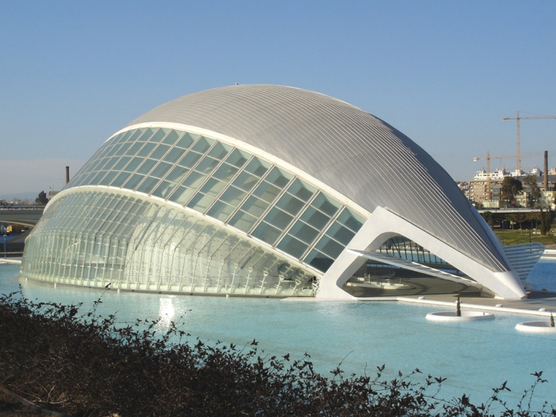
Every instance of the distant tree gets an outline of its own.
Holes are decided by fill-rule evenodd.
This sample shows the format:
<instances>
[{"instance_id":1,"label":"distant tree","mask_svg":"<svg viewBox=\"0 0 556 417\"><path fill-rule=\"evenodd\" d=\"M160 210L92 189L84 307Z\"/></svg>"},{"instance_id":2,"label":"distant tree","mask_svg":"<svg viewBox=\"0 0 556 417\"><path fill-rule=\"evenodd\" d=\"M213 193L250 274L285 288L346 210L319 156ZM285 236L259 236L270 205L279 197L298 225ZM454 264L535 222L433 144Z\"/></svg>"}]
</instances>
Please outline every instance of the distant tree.
<instances>
[{"instance_id":1,"label":"distant tree","mask_svg":"<svg viewBox=\"0 0 556 417\"><path fill-rule=\"evenodd\" d=\"M528 198L528 207L535 207L539 201L541 196L541 192L538 186L537 182L537 178L534 174L530 174L526 175L523 180L523 184L529 189Z\"/></svg>"},{"instance_id":2,"label":"distant tree","mask_svg":"<svg viewBox=\"0 0 556 417\"><path fill-rule=\"evenodd\" d=\"M514 225L517 224L518 221L517 216L516 214L511 214L507 215L506 219L510 224L510 228L513 229L514 229Z\"/></svg>"},{"instance_id":3,"label":"distant tree","mask_svg":"<svg viewBox=\"0 0 556 417\"><path fill-rule=\"evenodd\" d=\"M535 230L538 226L539 222L543 221L542 220L542 212L531 212L526 214L526 220L530 222L531 226L532 229L533 227L533 222L535 226Z\"/></svg>"},{"instance_id":4,"label":"distant tree","mask_svg":"<svg viewBox=\"0 0 556 417\"><path fill-rule=\"evenodd\" d=\"M492 223L493 217L492 212L488 211L486 211L481 214L481 215L487 224L492 227Z\"/></svg>"},{"instance_id":5,"label":"distant tree","mask_svg":"<svg viewBox=\"0 0 556 417\"><path fill-rule=\"evenodd\" d=\"M528 219L526 213L519 213L515 216L517 217L517 222L519 223L519 227L521 231L523 228L523 223Z\"/></svg>"},{"instance_id":6,"label":"distant tree","mask_svg":"<svg viewBox=\"0 0 556 417\"><path fill-rule=\"evenodd\" d=\"M508 207L515 206L515 198L518 192L523 190L523 186L522 182L518 179L513 177L507 176L502 182L500 191L500 195L501 201L505 202Z\"/></svg>"},{"instance_id":7,"label":"distant tree","mask_svg":"<svg viewBox=\"0 0 556 417\"><path fill-rule=\"evenodd\" d=\"M541 235L546 235L550 232L551 228L551 224L554 218L554 212L552 212L549 208L546 212L541 209L541 214L540 212L541 218L540 227Z\"/></svg>"},{"instance_id":8,"label":"distant tree","mask_svg":"<svg viewBox=\"0 0 556 417\"><path fill-rule=\"evenodd\" d=\"M43 191L41 191L35 201L36 204L45 205L48 203L48 199L46 193Z\"/></svg>"}]
</instances>

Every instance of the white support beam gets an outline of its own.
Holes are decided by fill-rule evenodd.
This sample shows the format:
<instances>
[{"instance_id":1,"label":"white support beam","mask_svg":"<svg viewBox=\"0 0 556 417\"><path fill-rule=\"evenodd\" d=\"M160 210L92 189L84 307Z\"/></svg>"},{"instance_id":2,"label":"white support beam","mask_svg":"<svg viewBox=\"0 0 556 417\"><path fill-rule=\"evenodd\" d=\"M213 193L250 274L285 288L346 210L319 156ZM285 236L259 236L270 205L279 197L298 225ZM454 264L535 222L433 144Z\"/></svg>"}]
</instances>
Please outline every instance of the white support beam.
<instances>
[{"instance_id":1,"label":"white support beam","mask_svg":"<svg viewBox=\"0 0 556 417\"><path fill-rule=\"evenodd\" d=\"M493 271L449 245L385 208L377 207L377 208L325 274L321 281L317 298L322 299L335 299L340 300L353 299L355 298L342 290L343 286L361 266L365 262L366 258L357 254L356 251L369 252L374 252L389 238L397 235L401 235L422 246L434 254L465 273L501 298L510 299L521 299L526 298L526 294L517 275L514 271Z\"/></svg>"}]
</instances>

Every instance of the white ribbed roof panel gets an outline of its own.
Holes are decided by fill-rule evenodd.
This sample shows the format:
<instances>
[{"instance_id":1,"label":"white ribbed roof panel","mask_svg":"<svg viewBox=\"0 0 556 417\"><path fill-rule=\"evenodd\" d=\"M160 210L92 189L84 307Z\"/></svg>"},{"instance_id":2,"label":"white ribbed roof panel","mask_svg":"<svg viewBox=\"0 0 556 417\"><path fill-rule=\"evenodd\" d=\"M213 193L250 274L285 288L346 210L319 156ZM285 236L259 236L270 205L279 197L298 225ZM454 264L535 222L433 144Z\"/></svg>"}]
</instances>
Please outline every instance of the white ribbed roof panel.
<instances>
[{"instance_id":1,"label":"white ribbed roof panel","mask_svg":"<svg viewBox=\"0 0 556 417\"><path fill-rule=\"evenodd\" d=\"M345 102L315 92L289 87L266 85L242 85L212 89L184 96L160 106L144 114L128 125L162 122L184 124L228 136L260 149L294 166L329 186L372 213L377 206L385 207L460 251L493 270L505 271L509 269L504 256L488 228L445 170L420 147L406 136L378 118Z\"/></svg>"}]
</instances>

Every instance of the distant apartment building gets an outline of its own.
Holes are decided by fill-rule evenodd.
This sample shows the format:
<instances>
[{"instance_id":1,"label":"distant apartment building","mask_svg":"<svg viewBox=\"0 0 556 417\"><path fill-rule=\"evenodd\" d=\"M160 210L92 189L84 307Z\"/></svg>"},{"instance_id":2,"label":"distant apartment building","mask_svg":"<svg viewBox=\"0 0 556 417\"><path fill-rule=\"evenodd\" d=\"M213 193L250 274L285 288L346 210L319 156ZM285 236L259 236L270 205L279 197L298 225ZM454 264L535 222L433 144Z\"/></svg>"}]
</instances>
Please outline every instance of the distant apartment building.
<instances>
[{"instance_id":1,"label":"distant apartment building","mask_svg":"<svg viewBox=\"0 0 556 417\"><path fill-rule=\"evenodd\" d=\"M507 171L502 168L500 168L495 171L489 173L485 170L478 171L472 180L468 181L465 186L460 185L460 188L474 205L483 208L500 208L501 192L501 188L504 178L508 176L515 177L524 182L525 176L532 174L537 178L536 182L541 192L541 196L538 202L538 206L542 207L555 209L556 185L556 168L550 169L547 173L547 183L545 188L545 180L543 172L536 168L528 172L521 171ZM516 196L516 204L520 207L528 207L530 189L524 184L524 190Z\"/></svg>"},{"instance_id":2,"label":"distant apartment building","mask_svg":"<svg viewBox=\"0 0 556 417\"><path fill-rule=\"evenodd\" d=\"M498 208L500 199L500 190L503 179L510 174L503 169L497 169L496 171L488 173L484 170L477 171L477 172L473 179L469 181L468 192L467 196L471 202L486 208ZM490 178L490 185L489 182L489 176Z\"/></svg>"}]
</instances>

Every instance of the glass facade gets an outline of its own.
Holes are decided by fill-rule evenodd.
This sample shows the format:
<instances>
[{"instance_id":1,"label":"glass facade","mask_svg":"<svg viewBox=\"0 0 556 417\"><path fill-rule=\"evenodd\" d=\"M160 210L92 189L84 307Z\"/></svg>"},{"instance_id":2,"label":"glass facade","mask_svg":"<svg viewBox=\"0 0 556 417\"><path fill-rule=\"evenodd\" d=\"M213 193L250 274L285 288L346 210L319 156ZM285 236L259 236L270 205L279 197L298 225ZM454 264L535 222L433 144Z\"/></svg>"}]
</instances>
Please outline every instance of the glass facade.
<instances>
[{"instance_id":1,"label":"glass facade","mask_svg":"<svg viewBox=\"0 0 556 417\"><path fill-rule=\"evenodd\" d=\"M313 295L313 275L289 264L286 260L250 241L229 233L220 227L173 208L142 199L110 192L80 191L56 200L53 207L46 213L46 221L42 221L26 244L26 256L22 265L22 274L29 278L66 284L96 287L103 287L109 283L114 288L126 290L271 296Z\"/></svg>"},{"instance_id":2,"label":"glass facade","mask_svg":"<svg viewBox=\"0 0 556 417\"><path fill-rule=\"evenodd\" d=\"M377 251L379 253L403 259L409 261L433 267L438 269L450 271L451 273L464 275L459 270L421 246L402 236L396 236L387 240Z\"/></svg>"},{"instance_id":3,"label":"glass facade","mask_svg":"<svg viewBox=\"0 0 556 417\"><path fill-rule=\"evenodd\" d=\"M220 293L262 295L313 295L315 276L325 272L363 224L364 218L321 191L284 169L245 151L211 138L173 129L159 128L138 128L117 134L102 146L66 187L63 194L53 201L26 243L26 253L21 272L27 277L88 286L100 286L110 282L118 288L196 293ZM103 186L108 188L78 188L86 186Z\"/></svg>"}]
</instances>

